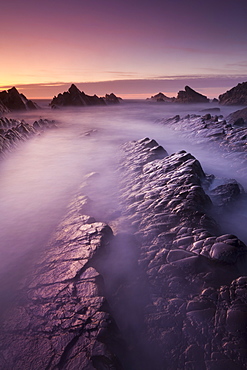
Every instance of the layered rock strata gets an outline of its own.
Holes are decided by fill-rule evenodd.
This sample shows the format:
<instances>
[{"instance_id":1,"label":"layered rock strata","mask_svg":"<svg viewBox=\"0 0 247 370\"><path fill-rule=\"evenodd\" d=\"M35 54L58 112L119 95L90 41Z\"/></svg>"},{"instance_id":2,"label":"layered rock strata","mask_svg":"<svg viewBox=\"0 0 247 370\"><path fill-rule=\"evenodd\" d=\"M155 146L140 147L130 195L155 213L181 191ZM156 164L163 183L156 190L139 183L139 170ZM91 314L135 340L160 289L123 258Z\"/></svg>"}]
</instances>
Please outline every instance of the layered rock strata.
<instances>
[{"instance_id":1,"label":"layered rock strata","mask_svg":"<svg viewBox=\"0 0 247 370\"><path fill-rule=\"evenodd\" d=\"M148 338L148 348L154 348L159 361L157 369L237 369L246 369L247 344L246 339L247 311L247 277L242 275L246 270L246 247L236 236L227 234L221 235L218 226L209 214L212 203L201 185L208 181L198 161L191 155L183 151L153 161L153 156L158 147L156 142L148 139L124 145L125 158L122 164L123 176L123 197L124 213L130 228L138 241L140 248L139 264L147 274L146 289L150 300L144 311L143 332L139 335Z\"/></svg>"},{"instance_id":2,"label":"layered rock strata","mask_svg":"<svg viewBox=\"0 0 247 370\"><path fill-rule=\"evenodd\" d=\"M26 98L23 94L19 93L17 89L14 87L6 91L1 91L0 94L0 103L4 108L3 112L6 112L6 109L10 111L27 110L31 110L38 109L38 108L37 104L30 100Z\"/></svg>"},{"instance_id":3,"label":"layered rock strata","mask_svg":"<svg viewBox=\"0 0 247 370\"><path fill-rule=\"evenodd\" d=\"M242 82L244 83L240 83L236 86L224 93L219 96L219 103L223 105L247 105L247 82Z\"/></svg>"},{"instance_id":4,"label":"layered rock strata","mask_svg":"<svg viewBox=\"0 0 247 370\"><path fill-rule=\"evenodd\" d=\"M84 197L78 197L70 206L67 216L57 229L56 234L47 248L40 257L39 261L23 283L18 294L21 298L15 304L14 312L9 310L1 318L0 343L0 369L7 369L89 369L122 369L116 357L109 348L119 345L116 326L110 316L107 303L102 293L102 278L92 265L92 261L100 249L105 249L112 236L112 231L107 225L101 222L96 222L92 217L83 215L82 210L88 200Z\"/></svg>"},{"instance_id":5,"label":"layered rock strata","mask_svg":"<svg viewBox=\"0 0 247 370\"><path fill-rule=\"evenodd\" d=\"M241 164L242 168L244 169L247 163L247 126L241 116L245 116L245 112L237 112L230 115L224 119L223 115L219 115L212 116L211 114L199 115L192 114L181 118L178 114L171 118L158 121L159 123L171 126L175 130L183 132L186 137L193 139L193 142L202 145L210 145L212 149L216 150L220 147L223 151L225 157L231 156L231 161Z\"/></svg>"},{"instance_id":6,"label":"layered rock strata","mask_svg":"<svg viewBox=\"0 0 247 370\"><path fill-rule=\"evenodd\" d=\"M23 119L22 121L9 118L3 116L0 120L0 156L6 152L11 150L22 141L28 140L27 139L32 136L40 133L46 129L55 127L54 121L50 121L46 119L42 119L35 121L32 125L27 123Z\"/></svg>"},{"instance_id":7,"label":"layered rock strata","mask_svg":"<svg viewBox=\"0 0 247 370\"><path fill-rule=\"evenodd\" d=\"M199 162L190 154L184 151L169 155L156 141L147 138L127 143L122 147L122 159L119 167L120 187L120 207L113 202L114 192L109 183L103 189L100 174L92 173L87 176L78 193L48 246L41 254L38 262L21 283L14 310L5 311L0 322L0 368L7 369L119 369L134 370L167 369L246 369L247 283L246 268L247 248L236 236L222 233L211 215L213 209L234 203L236 197L244 194L239 184L231 182L229 186L217 187L208 196L205 191L212 182L212 176L205 175ZM108 224L102 222L102 216Z\"/></svg>"}]
</instances>

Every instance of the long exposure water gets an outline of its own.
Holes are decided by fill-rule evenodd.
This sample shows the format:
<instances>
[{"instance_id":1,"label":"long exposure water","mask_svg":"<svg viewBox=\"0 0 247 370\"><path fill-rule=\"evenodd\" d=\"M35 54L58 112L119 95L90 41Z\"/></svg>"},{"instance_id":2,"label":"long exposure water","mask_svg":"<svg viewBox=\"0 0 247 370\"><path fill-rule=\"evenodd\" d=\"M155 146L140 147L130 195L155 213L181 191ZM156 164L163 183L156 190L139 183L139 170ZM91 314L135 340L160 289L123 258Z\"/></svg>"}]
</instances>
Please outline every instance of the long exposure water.
<instances>
[{"instance_id":1,"label":"long exposure water","mask_svg":"<svg viewBox=\"0 0 247 370\"><path fill-rule=\"evenodd\" d=\"M99 172L104 175L102 185L108 187L115 186L114 179L111 175L116 167L119 156L119 146L129 140L138 140L144 137L149 137L154 139L167 150L169 154L182 149L189 151L200 161L205 172L228 178L236 178L247 190L247 175L237 173L239 168L221 155L220 148L217 155L209 149L202 148L191 140L168 127L156 124L155 120L171 117L177 114L184 116L189 113L197 113L209 106L199 105L166 105L143 102L129 102L114 106L74 108L53 110L44 106L43 110L32 112L9 114L11 118L25 119L29 124L41 117L55 120L57 128L46 132L21 144L3 159L0 164L0 174L1 190L0 194L1 214L0 230L1 242L0 276L2 277L0 293L3 301L11 292L9 285L13 286L17 278L23 275L27 267L36 257L38 252L45 244L64 213L68 203L78 188L85 174L94 171ZM247 233L242 218L246 217L246 210L240 207L227 221L231 233L236 233L242 240L247 241ZM235 107L221 107L221 112L224 116L238 109Z\"/></svg>"}]
</instances>

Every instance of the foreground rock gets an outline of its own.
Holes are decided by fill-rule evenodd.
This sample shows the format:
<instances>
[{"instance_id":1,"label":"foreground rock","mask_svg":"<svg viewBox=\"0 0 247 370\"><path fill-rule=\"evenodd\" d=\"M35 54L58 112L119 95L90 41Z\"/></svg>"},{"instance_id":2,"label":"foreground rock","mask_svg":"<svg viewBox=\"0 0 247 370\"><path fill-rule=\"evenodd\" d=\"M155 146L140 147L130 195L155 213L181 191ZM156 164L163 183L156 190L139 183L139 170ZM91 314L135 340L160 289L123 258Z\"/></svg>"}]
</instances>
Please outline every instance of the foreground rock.
<instances>
[{"instance_id":1,"label":"foreground rock","mask_svg":"<svg viewBox=\"0 0 247 370\"><path fill-rule=\"evenodd\" d=\"M235 126L242 126L247 125L247 108L243 108L245 109L242 109L232 113L226 117L226 121L232 125Z\"/></svg>"},{"instance_id":2,"label":"foreground rock","mask_svg":"<svg viewBox=\"0 0 247 370\"><path fill-rule=\"evenodd\" d=\"M19 93L17 89L14 87L6 91L1 91L0 94L0 103L4 108L5 110L2 112L6 112L6 107L8 111L28 110L31 110L38 109L38 108L37 104L36 104L30 100L27 99L23 94Z\"/></svg>"},{"instance_id":3,"label":"foreground rock","mask_svg":"<svg viewBox=\"0 0 247 370\"><path fill-rule=\"evenodd\" d=\"M199 162L190 154L184 151L169 155L155 140L145 139L127 143L122 148L122 158L119 167L120 187L120 208L113 200L117 186L109 187L109 181L104 181L99 173L89 173L50 242L25 280L21 282L15 308L5 312L0 322L0 368L7 369L113 369L137 370L164 369L246 369L247 281L246 273L247 248L235 235L222 234L219 227L211 215L212 210L219 210L226 205L230 208L237 198L245 195L240 185L233 181L212 188L213 177L205 174ZM102 222L102 216L108 223Z\"/></svg>"},{"instance_id":4,"label":"foreground rock","mask_svg":"<svg viewBox=\"0 0 247 370\"><path fill-rule=\"evenodd\" d=\"M246 264L247 248L236 236L228 234L221 235L218 226L209 214L209 209L214 206L202 187L208 181L198 161L191 155L183 151L167 156L162 159L153 160L158 147L157 143L148 138L127 144L123 148L126 154L121 167L124 171L123 182L123 204L125 208L125 224L127 221L138 242L140 250L139 264L146 271L145 290L149 295L145 309L142 330L139 337L148 338L145 351L152 351L158 363L156 369L246 369L247 342L245 334L247 322L247 277L242 275L242 266ZM148 365L139 368L150 369Z\"/></svg>"},{"instance_id":5,"label":"foreground rock","mask_svg":"<svg viewBox=\"0 0 247 370\"><path fill-rule=\"evenodd\" d=\"M209 102L209 99L205 96L197 92L188 86L185 86L185 90L183 91L179 91L176 100L176 102L181 103L205 103Z\"/></svg>"},{"instance_id":6,"label":"foreground rock","mask_svg":"<svg viewBox=\"0 0 247 370\"><path fill-rule=\"evenodd\" d=\"M219 103L223 105L247 105L247 82L242 82L244 83L240 83L236 86L229 90L225 93L220 95L219 98Z\"/></svg>"},{"instance_id":7,"label":"foreground rock","mask_svg":"<svg viewBox=\"0 0 247 370\"><path fill-rule=\"evenodd\" d=\"M19 294L22 298L17 303L14 311L6 312L1 319L0 342L0 369L7 369L109 369L122 369L111 349L118 344L117 329L108 311L108 305L102 293L103 282L101 276L92 266L92 262L99 250L104 249L112 238L112 231L105 223L97 222L91 217L82 214L82 210L87 201L85 197L77 197L70 207L67 216L57 229L56 234L47 249L40 257L40 261L30 273L26 281L22 283Z\"/></svg>"},{"instance_id":8,"label":"foreground rock","mask_svg":"<svg viewBox=\"0 0 247 370\"><path fill-rule=\"evenodd\" d=\"M50 121L46 119L42 119L35 121L32 125L27 123L23 120L21 121L9 118L3 117L0 120L0 156L11 150L15 147L21 142L26 140L31 137L40 133L47 129L56 127L54 121Z\"/></svg>"}]
</instances>

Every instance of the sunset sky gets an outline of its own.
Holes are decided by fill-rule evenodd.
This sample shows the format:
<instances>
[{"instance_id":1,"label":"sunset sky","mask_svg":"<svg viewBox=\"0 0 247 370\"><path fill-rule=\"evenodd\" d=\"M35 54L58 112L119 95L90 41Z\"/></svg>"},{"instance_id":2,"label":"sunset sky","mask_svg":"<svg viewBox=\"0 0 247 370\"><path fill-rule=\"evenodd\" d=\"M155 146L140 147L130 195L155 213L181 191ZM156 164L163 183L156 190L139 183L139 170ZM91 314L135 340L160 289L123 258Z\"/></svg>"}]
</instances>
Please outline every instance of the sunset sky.
<instances>
[{"instance_id":1,"label":"sunset sky","mask_svg":"<svg viewBox=\"0 0 247 370\"><path fill-rule=\"evenodd\" d=\"M86 93L103 95L112 92L125 97L147 97L160 91L170 96L174 95L187 84L210 97L217 96L240 82L247 81L247 0L85 0L10 0L1 2L0 43L1 56L0 63L0 90L15 86L29 98L50 97L67 89L72 82Z\"/></svg>"}]
</instances>

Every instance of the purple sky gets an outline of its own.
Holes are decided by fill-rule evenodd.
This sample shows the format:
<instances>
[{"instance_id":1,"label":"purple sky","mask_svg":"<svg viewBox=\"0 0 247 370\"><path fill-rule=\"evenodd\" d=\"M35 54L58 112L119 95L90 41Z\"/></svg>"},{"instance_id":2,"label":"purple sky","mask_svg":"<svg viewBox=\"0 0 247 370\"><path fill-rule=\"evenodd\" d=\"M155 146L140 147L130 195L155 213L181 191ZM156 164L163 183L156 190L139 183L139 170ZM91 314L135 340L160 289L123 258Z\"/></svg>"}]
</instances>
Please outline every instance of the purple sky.
<instances>
[{"instance_id":1,"label":"purple sky","mask_svg":"<svg viewBox=\"0 0 247 370\"><path fill-rule=\"evenodd\" d=\"M102 89L109 93L108 87L115 87L114 92L118 94L138 96L154 94L160 91L172 95L187 84L194 88L200 87L213 97L240 82L247 81L247 0L211 0L207 1L193 0L141 0L124 1L112 0L43 0L39 2L27 0L9 0L1 3L0 41L1 59L0 87L33 85L19 88L29 97L51 97L74 81L81 89L80 83L84 82L85 92L103 94ZM110 80L120 80L119 84L106 82ZM56 82L66 83L62 86L54 86ZM48 87L43 84L53 85Z\"/></svg>"}]
</instances>

